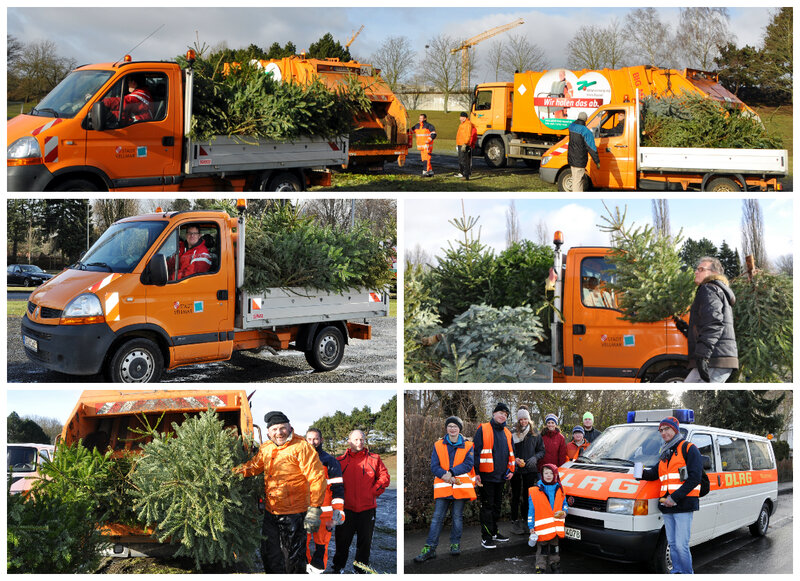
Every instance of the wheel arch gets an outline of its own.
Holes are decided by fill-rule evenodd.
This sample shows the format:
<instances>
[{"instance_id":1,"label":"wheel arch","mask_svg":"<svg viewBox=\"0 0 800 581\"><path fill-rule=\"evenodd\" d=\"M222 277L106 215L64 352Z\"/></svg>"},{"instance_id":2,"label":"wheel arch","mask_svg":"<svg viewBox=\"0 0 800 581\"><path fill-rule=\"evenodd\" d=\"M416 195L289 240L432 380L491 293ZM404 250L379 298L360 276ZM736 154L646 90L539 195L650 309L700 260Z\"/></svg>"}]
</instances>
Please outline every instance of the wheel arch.
<instances>
[{"instance_id":1,"label":"wheel arch","mask_svg":"<svg viewBox=\"0 0 800 581\"><path fill-rule=\"evenodd\" d=\"M701 191L706 191L707 184L717 178L727 178L737 182L743 192L747 190L747 183L743 174L739 173L716 173L712 172L704 175L701 184Z\"/></svg>"},{"instance_id":2,"label":"wheel arch","mask_svg":"<svg viewBox=\"0 0 800 581\"><path fill-rule=\"evenodd\" d=\"M637 379L644 380L651 379L663 371L671 367L684 366L688 361L688 356L680 354L661 354L650 358L640 367L637 375Z\"/></svg>"},{"instance_id":3,"label":"wheel arch","mask_svg":"<svg viewBox=\"0 0 800 581\"><path fill-rule=\"evenodd\" d=\"M108 349L103 362L102 369L105 369L116 351L125 343L131 339L142 338L153 341L158 347L162 355L164 362L164 369L168 369L171 361L170 354L170 349L172 342L168 334L161 328L155 325L149 324L138 324L122 328L115 335L115 337Z\"/></svg>"},{"instance_id":4,"label":"wheel arch","mask_svg":"<svg viewBox=\"0 0 800 581\"><path fill-rule=\"evenodd\" d=\"M320 329L329 326L333 326L339 329L343 336L345 345L349 345L349 337L346 322L340 320L338 321L317 322L307 324L302 326L295 340L295 348L300 351L307 351L312 348L314 339Z\"/></svg>"},{"instance_id":5,"label":"wheel arch","mask_svg":"<svg viewBox=\"0 0 800 581\"><path fill-rule=\"evenodd\" d=\"M107 191L112 188L112 182L106 173L99 169L91 166L72 166L54 171L51 179L47 184L44 191L54 191L60 184L72 179L83 179L92 182L98 186L98 191Z\"/></svg>"}]
</instances>

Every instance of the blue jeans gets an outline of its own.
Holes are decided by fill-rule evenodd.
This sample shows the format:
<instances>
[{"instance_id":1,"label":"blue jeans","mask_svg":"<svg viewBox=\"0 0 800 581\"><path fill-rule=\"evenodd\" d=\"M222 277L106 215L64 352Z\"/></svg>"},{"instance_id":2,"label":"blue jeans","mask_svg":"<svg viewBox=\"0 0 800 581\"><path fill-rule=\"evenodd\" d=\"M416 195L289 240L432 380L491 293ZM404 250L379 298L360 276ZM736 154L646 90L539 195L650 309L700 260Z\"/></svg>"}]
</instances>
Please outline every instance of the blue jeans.
<instances>
[{"instance_id":1,"label":"blue jeans","mask_svg":"<svg viewBox=\"0 0 800 581\"><path fill-rule=\"evenodd\" d=\"M692 558L689 545L693 512L670 513L663 513L666 535L669 546L672 563L673 567L671 573L676 573L693 574L692 562Z\"/></svg>"},{"instance_id":2,"label":"blue jeans","mask_svg":"<svg viewBox=\"0 0 800 581\"><path fill-rule=\"evenodd\" d=\"M434 512L432 518L429 533L425 544L435 549L438 544L440 534L447 514L448 509L452 504L452 524L450 536L450 544L460 544L463 527L463 510L467 499L440 498L435 500Z\"/></svg>"}]
</instances>

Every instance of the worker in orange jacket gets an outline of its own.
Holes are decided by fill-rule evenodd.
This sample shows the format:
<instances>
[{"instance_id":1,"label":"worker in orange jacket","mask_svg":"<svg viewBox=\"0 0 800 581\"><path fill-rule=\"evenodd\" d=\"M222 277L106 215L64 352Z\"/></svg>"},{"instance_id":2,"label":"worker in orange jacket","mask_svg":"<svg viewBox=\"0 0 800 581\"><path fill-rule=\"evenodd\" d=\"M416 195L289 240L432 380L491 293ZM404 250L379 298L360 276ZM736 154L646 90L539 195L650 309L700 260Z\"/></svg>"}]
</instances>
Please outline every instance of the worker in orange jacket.
<instances>
[{"instance_id":1,"label":"worker in orange jacket","mask_svg":"<svg viewBox=\"0 0 800 581\"><path fill-rule=\"evenodd\" d=\"M458 154L460 173L455 176L463 179L468 180L471 174L472 160L472 151L476 144L477 140L477 131L474 125L469 120L467 112L460 112L460 122L456 137L456 143Z\"/></svg>"},{"instance_id":2,"label":"worker in orange jacket","mask_svg":"<svg viewBox=\"0 0 800 581\"><path fill-rule=\"evenodd\" d=\"M418 123L412 127L411 131L416 135L416 148L420 151L422 160L426 165L422 172L422 177L432 177L434 174L432 167L431 158L433 143L437 134L434 126L428 122L426 114L420 114Z\"/></svg>"},{"instance_id":3,"label":"worker in orange jacket","mask_svg":"<svg viewBox=\"0 0 800 581\"><path fill-rule=\"evenodd\" d=\"M334 527L345 523L344 504L344 488L341 467L337 459L322 449L323 437L321 431L317 428L311 427L306 434L306 441L315 448L325 469L327 481L325 496L322 508L322 524L317 532L307 534L307 543L306 556L308 561L307 572L319 575L325 571L328 561L328 547Z\"/></svg>"},{"instance_id":4,"label":"worker in orange jacket","mask_svg":"<svg viewBox=\"0 0 800 581\"><path fill-rule=\"evenodd\" d=\"M269 440L261 446L256 456L246 463L234 468L235 472L247 477L264 473L266 511L262 529L261 554L266 573L306 573L306 533L313 533L319 530L326 487L325 470L316 451L304 438L294 434L288 418L281 411L271 411L265 415Z\"/></svg>"}]
</instances>

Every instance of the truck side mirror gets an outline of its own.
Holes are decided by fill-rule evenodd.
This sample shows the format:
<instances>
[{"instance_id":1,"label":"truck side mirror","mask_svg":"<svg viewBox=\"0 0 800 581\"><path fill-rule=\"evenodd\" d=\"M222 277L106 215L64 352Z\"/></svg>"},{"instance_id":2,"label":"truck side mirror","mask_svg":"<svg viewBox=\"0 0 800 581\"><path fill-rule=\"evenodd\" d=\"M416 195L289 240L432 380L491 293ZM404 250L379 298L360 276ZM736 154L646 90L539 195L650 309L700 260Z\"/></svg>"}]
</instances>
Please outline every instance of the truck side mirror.
<instances>
[{"instance_id":1,"label":"truck side mirror","mask_svg":"<svg viewBox=\"0 0 800 581\"><path fill-rule=\"evenodd\" d=\"M91 129L98 131L103 131L105 128L104 122L107 114L107 110L101 99L92 106L90 113Z\"/></svg>"},{"instance_id":2,"label":"truck side mirror","mask_svg":"<svg viewBox=\"0 0 800 581\"><path fill-rule=\"evenodd\" d=\"M162 254L158 253L152 258L143 272L142 281L145 284L151 284L157 286L165 286L168 280L168 274L166 257Z\"/></svg>"}]
</instances>

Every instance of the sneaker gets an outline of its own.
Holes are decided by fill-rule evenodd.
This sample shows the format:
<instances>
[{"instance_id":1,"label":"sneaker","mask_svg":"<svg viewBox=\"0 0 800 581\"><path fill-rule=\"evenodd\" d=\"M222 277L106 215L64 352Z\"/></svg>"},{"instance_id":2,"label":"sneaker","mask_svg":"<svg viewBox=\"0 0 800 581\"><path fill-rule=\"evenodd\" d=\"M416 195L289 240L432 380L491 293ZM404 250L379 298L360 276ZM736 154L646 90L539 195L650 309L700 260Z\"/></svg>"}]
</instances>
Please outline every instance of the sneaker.
<instances>
[{"instance_id":1,"label":"sneaker","mask_svg":"<svg viewBox=\"0 0 800 581\"><path fill-rule=\"evenodd\" d=\"M493 537L494 541L499 542L508 542L510 539L506 536L498 532L497 534L493 535Z\"/></svg>"},{"instance_id":2,"label":"sneaker","mask_svg":"<svg viewBox=\"0 0 800 581\"><path fill-rule=\"evenodd\" d=\"M455 543L454 543L450 545L450 554L454 556L457 556L461 554L460 545L461 544Z\"/></svg>"},{"instance_id":3,"label":"sneaker","mask_svg":"<svg viewBox=\"0 0 800 581\"><path fill-rule=\"evenodd\" d=\"M489 549L495 549L496 547L495 541L491 539L482 539L481 544L484 548Z\"/></svg>"},{"instance_id":4,"label":"sneaker","mask_svg":"<svg viewBox=\"0 0 800 581\"><path fill-rule=\"evenodd\" d=\"M435 171L431 170L426 173L427 177L432 177L434 176L434 172Z\"/></svg>"},{"instance_id":5,"label":"sneaker","mask_svg":"<svg viewBox=\"0 0 800 581\"><path fill-rule=\"evenodd\" d=\"M455 177L463 179L466 177L461 173L457 173L459 174L455 174L454 178Z\"/></svg>"},{"instance_id":6,"label":"sneaker","mask_svg":"<svg viewBox=\"0 0 800 581\"><path fill-rule=\"evenodd\" d=\"M422 175L423 177L427 177L428 175L428 171L426 170L422 170Z\"/></svg>"},{"instance_id":7,"label":"sneaker","mask_svg":"<svg viewBox=\"0 0 800 581\"><path fill-rule=\"evenodd\" d=\"M422 549L420 554L414 558L414 561L420 563L436 557L435 547L430 547L429 545L425 545Z\"/></svg>"},{"instance_id":8,"label":"sneaker","mask_svg":"<svg viewBox=\"0 0 800 581\"><path fill-rule=\"evenodd\" d=\"M307 563L307 573L310 574L322 574L324 573L324 569L320 569L309 563L308 565Z\"/></svg>"}]
</instances>

